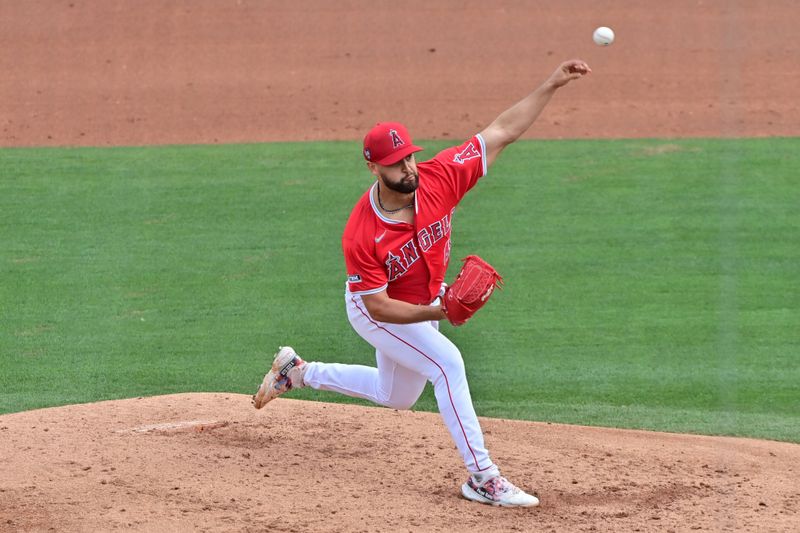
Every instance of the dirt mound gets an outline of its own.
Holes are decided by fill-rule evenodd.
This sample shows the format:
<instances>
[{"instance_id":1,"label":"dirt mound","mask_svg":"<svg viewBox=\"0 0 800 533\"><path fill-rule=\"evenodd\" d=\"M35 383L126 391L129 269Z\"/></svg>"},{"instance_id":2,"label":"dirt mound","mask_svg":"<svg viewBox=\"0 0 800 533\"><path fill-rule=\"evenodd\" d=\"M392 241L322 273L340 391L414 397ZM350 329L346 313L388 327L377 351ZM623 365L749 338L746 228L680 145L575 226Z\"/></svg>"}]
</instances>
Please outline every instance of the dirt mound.
<instances>
[{"instance_id":1,"label":"dirt mound","mask_svg":"<svg viewBox=\"0 0 800 533\"><path fill-rule=\"evenodd\" d=\"M496 531L670 531L800 531L800 496L797 485L800 446L786 443L582 427L492 419L481 419L492 455L512 480L538 494L543 504L535 509L496 509L461 499L459 489L466 473L438 414L279 399L262 411L253 410L248 396L231 394L182 394L53 408L0 416L0 531L256 531L458 531L490 528Z\"/></svg>"}]
</instances>

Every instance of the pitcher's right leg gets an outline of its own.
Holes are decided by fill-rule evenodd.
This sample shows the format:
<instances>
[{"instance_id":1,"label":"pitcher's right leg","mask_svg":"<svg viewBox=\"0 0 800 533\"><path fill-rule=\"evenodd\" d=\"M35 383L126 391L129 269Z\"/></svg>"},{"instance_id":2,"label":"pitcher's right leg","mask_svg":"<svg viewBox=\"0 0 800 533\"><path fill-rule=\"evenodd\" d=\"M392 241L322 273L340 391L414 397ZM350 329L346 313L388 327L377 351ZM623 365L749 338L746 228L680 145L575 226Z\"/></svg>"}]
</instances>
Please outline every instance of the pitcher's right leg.
<instances>
[{"instance_id":1,"label":"pitcher's right leg","mask_svg":"<svg viewBox=\"0 0 800 533\"><path fill-rule=\"evenodd\" d=\"M353 397L363 398L380 405L396 409L409 409L414 405L421 394L427 381L424 376L403 367L381 353L376 351L377 368L358 365L319 363L308 363L304 379L305 384L315 389L338 392Z\"/></svg>"}]
</instances>

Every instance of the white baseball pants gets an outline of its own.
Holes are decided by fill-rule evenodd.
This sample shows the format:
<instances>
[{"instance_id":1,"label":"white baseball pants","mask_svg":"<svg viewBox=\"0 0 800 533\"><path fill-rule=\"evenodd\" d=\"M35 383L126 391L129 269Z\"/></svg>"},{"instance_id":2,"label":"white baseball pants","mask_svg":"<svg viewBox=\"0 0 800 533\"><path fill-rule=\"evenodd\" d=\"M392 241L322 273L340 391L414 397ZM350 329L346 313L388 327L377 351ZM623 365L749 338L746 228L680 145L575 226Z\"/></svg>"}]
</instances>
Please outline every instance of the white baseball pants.
<instances>
[{"instance_id":1,"label":"white baseball pants","mask_svg":"<svg viewBox=\"0 0 800 533\"><path fill-rule=\"evenodd\" d=\"M384 406L396 409L410 409L421 395L427 380L432 383L439 410L470 473L485 473L496 469L484 445L483 434L473 407L465 372L464 362L458 348L438 330L438 321L410 324L393 324L377 321L370 316L360 296L346 293L346 306L349 320L355 331L376 349L377 368L367 366L310 362L304 376L305 384L319 390L335 391L352 397L363 398Z\"/></svg>"}]
</instances>

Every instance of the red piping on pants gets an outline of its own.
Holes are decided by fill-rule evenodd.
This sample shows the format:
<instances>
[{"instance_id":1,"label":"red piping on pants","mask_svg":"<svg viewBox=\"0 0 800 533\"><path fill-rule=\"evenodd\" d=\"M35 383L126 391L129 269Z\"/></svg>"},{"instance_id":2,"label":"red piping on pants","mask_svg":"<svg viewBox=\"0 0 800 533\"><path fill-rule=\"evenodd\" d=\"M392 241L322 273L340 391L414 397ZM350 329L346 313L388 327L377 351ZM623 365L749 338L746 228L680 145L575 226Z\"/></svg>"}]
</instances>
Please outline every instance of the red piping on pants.
<instances>
[{"instance_id":1,"label":"red piping on pants","mask_svg":"<svg viewBox=\"0 0 800 533\"><path fill-rule=\"evenodd\" d=\"M393 337L417 352L437 366L444 376L449 398L454 412L469 450L472 455L479 472L485 470L490 467L480 469L477 458L472 448L469 443L467 436L453 401L449 385L449 381L445 372L439 364L429 356L417 348L380 325L364 310L359 306L354 297L351 297L351 301L362 314L374 325L379 329L384 331Z\"/></svg>"}]
</instances>

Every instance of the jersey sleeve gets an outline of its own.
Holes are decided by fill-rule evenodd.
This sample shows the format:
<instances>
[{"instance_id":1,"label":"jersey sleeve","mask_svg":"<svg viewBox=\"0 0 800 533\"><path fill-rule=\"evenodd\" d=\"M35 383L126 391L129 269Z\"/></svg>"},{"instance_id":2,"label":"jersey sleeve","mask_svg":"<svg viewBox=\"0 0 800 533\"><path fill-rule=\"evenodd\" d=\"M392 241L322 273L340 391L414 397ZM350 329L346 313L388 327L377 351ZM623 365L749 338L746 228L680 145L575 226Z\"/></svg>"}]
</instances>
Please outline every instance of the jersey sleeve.
<instances>
[{"instance_id":1,"label":"jersey sleeve","mask_svg":"<svg viewBox=\"0 0 800 533\"><path fill-rule=\"evenodd\" d=\"M347 239L343 239L343 248L347 273L347 287L349 292L353 294L374 294L386 289L388 285L388 279L386 271L372 252L361 243Z\"/></svg>"},{"instance_id":2,"label":"jersey sleeve","mask_svg":"<svg viewBox=\"0 0 800 533\"><path fill-rule=\"evenodd\" d=\"M430 162L436 169L442 178L449 186L458 202L477 182L481 178L487 174L487 163L485 153L486 149L484 140L480 134L477 134L461 145L446 149L437 154Z\"/></svg>"}]
</instances>

